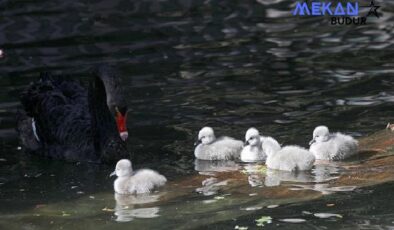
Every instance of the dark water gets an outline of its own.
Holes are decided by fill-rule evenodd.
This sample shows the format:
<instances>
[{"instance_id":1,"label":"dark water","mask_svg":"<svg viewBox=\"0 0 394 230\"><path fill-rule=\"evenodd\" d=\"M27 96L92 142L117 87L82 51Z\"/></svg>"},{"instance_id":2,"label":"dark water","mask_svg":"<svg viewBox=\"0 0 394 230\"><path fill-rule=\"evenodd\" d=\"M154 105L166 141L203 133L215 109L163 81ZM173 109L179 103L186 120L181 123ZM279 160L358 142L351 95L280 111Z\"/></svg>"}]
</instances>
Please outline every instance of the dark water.
<instances>
[{"instance_id":1,"label":"dark water","mask_svg":"<svg viewBox=\"0 0 394 230\"><path fill-rule=\"evenodd\" d=\"M291 16L290 11L294 6L294 1L287 0L197 1L184 0L136 1L114 0L96 1L2 0L0 4L0 47L5 53L0 60L0 139L1 143L0 182L0 226L17 229L62 228L80 227L85 229L114 228L127 228L135 226L173 228L215 227L229 229L236 225L230 218L214 218L209 222L193 223L210 215L209 210L188 214L189 207L179 205L179 214L177 203L199 205L200 194L187 193L161 205L158 217L144 220L139 213L131 222L119 224L112 213L100 210L105 206L114 208L115 204L112 192L112 180L107 177L113 167L55 162L26 156L19 150L14 118L18 105L18 93L30 82L36 79L40 71L52 71L56 74L70 74L77 79L87 79L90 67L108 62L117 65L126 83L130 113L128 124L131 136L128 143L134 157L136 168L144 166L155 168L173 180L197 174L193 162L193 141L198 130L205 125L213 126L218 135L225 134L242 139L247 128L255 125L262 133L276 137L282 143L306 146L315 125L326 124L333 130L340 130L358 137L382 128L392 119L392 104L394 100L394 3L379 1L381 15L379 19L369 18L366 26L330 26L328 17L299 18ZM392 225L394 209L389 206L383 209L377 207L388 201L393 185L389 184L366 190L361 189L332 196L344 203L344 208L335 206L333 210L343 215L340 221L334 218L322 219L303 217L301 211L326 212L325 208L310 210L318 204L323 204L325 200L290 205L273 209L265 215L278 219L295 217L307 219L307 224L298 224L296 228L315 229L320 227L373 228ZM100 206L78 206L78 222L67 214L54 217L48 214L40 217L34 216L37 205L45 204L52 211L58 213L82 199L96 199L88 196L100 197ZM244 215L238 224L251 226L261 210ZM227 208L221 207L216 212L238 212L240 207L235 204ZM294 224L280 223L281 228L294 228ZM359 215L356 211L366 206L372 207ZM165 218L165 211L176 214L172 218ZM367 5L368 1L360 1L360 5ZM157 210L149 209L150 215Z\"/></svg>"}]
</instances>

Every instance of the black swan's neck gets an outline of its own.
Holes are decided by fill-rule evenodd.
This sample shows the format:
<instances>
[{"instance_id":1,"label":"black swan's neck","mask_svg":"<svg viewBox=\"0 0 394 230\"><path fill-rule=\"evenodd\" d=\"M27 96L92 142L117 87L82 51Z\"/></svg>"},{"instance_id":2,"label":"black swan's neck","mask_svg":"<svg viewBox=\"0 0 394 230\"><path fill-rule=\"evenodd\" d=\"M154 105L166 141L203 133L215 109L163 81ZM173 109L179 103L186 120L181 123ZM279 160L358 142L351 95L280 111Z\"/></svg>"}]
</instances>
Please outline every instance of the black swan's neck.
<instances>
[{"instance_id":1,"label":"black swan's neck","mask_svg":"<svg viewBox=\"0 0 394 230\"><path fill-rule=\"evenodd\" d=\"M95 149L96 153L100 153L103 160L116 158L116 155L119 155L127 153L125 145L119 136L114 119L107 105L107 101L106 92L105 88L104 83L100 77L96 76L90 83L88 94L89 106L89 110L91 117L92 127L92 131Z\"/></svg>"},{"instance_id":2,"label":"black swan's neck","mask_svg":"<svg viewBox=\"0 0 394 230\"><path fill-rule=\"evenodd\" d=\"M126 102L124 96L125 92L123 90L122 80L119 76L119 74L114 70L116 69L109 67L111 66L102 65L104 66L97 67L94 72L95 76L100 78L103 82L106 94L106 101L109 108L110 108L111 112L115 112L112 110L114 106L118 106L122 107L126 106Z\"/></svg>"}]
</instances>

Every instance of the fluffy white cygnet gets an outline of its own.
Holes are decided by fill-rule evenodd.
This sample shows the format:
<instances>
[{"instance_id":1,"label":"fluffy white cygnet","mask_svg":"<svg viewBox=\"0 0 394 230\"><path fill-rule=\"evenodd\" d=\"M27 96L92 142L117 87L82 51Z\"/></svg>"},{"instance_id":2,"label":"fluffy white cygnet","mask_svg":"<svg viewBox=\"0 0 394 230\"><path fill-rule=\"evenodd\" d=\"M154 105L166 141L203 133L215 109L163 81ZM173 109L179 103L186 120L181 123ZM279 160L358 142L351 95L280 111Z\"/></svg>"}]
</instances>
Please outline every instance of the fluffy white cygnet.
<instances>
[{"instance_id":1,"label":"fluffy white cygnet","mask_svg":"<svg viewBox=\"0 0 394 230\"><path fill-rule=\"evenodd\" d=\"M204 127L199 131L198 138L199 143L195 149L194 154L197 159L204 160L229 160L238 159L243 146L243 141L236 140L230 137L224 137L216 138L213 129L210 127Z\"/></svg>"},{"instance_id":2,"label":"fluffy white cygnet","mask_svg":"<svg viewBox=\"0 0 394 230\"><path fill-rule=\"evenodd\" d=\"M319 126L314 129L313 138L310 142L310 151L315 155L316 159L321 160L342 160L347 158L356 154L358 150L358 141L349 135L345 135L341 133L329 133L329 129L325 126Z\"/></svg>"},{"instance_id":3,"label":"fluffy white cygnet","mask_svg":"<svg viewBox=\"0 0 394 230\"><path fill-rule=\"evenodd\" d=\"M278 152L272 151L267 151L267 159L265 163L269 169L273 169L287 171L304 171L311 170L315 161L315 156L310 152L306 149L299 146L293 145L289 145L282 148Z\"/></svg>"},{"instance_id":4,"label":"fluffy white cygnet","mask_svg":"<svg viewBox=\"0 0 394 230\"><path fill-rule=\"evenodd\" d=\"M245 136L245 145L241 153L241 161L246 162L253 162L265 160L267 156L267 152L276 152L280 150L281 148L280 144L273 138L271 137L260 136L259 131L255 128L249 128L246 133Z\"/></svg>"},{"instance_id":5,"label":"fluffy white cygnet","mask_svg":"<svg viewBox=\"0 0 394 230\"><path fill-rule=\"evenodd\" d=\"M267 157L266 164L268 168L277 170L290 171L306 171L312 169L313 165L314 165L315 159L314 155L306 149L299 146L286 146L277 151L278 152L272 151L267 151Z\"/></svg>"},{"instance_id":6,"label":"fluffy white cygnet","mask_svg":"<svg viewBox=\"0 0 394 230\"><path fill-rule=\"evenodd\" d=\"M166 183L167 179L155 171L148 169L141 169L133 172L132 168L131 161L127 159L123 159L118 161L116 165L116 169L110 176L116 175L118 177L114 183L114 189L116 193L121 194L134 194L149 193L155 188L162 186Z\"/></svg>"}]
</instances>

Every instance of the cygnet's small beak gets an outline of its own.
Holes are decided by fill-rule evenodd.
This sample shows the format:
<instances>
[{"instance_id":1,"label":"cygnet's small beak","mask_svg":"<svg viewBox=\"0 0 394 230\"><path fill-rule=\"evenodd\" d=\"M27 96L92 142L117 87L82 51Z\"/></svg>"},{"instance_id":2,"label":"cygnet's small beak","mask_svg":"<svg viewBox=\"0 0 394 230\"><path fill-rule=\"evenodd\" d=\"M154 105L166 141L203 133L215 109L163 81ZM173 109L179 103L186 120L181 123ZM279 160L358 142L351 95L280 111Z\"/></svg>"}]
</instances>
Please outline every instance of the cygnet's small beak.
<instances>
[{"instance_id":1,"label":"cygnet's small beak","mask_svg":"<svg viewBox=\"0 0 394 230\"><path fill-rule=\"evenodd\" d=\"M315 143L315 139L312 139L309 143L309 145L313 145L311 144Z\"/></svg>"},{"instance_id":2,"label":"cygnet's small beak","mask_svg":"<svg viewBox=\"0 0 394 230\"><path fill-rule=\"evenodd\" d=\"M249 141L245 141L243 147L244 145L244 147L249 145Z\"/></svg>"},{"instance_id":3,"label":"cygnet's small beak","mask_svg":"<svg viewBox=\"0 0 394 230\"><path fill-rule=\"evenodd\" d=\"M200 144L201 142L201 140L199 138L196 142L195 140L194 146L196 146Z\"/></svg>"},{"instance_id":4,"label":"cygnet's small beak","mask_svg":"<svg viewBox=\"0 0 394 230\"><path fill-rule=\"evenodd\" d=\"M111 177L116 175L116 171L114 171L108 176Z\"/></svg>"},{"instance_id":5,"label":"cygnet's small beak","mask_svg":"<svg viewBox=\"0 0 394 230\"><path fill-rule=\"evenodd\" d=\"M124 141L126 141L128 137L128 131L123 131L125 132L121 132L120 135L121 139Z\"/></svg>"}]
</instances>

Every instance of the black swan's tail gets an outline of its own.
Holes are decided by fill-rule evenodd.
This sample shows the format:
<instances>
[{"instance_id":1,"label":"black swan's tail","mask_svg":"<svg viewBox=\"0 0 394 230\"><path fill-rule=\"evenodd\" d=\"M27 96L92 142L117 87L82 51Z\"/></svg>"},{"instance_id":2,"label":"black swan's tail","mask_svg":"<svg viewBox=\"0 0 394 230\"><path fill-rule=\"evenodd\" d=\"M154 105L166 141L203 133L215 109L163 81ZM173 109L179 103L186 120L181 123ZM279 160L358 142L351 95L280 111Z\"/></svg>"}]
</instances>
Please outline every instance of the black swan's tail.
<instances>
[{"instance_id":1,"label":"black swan's tail","mask_svg":"<svg viewBox=\"0 0 394 230\"><path fill-rule=\"evenodd\" d=\"M41 148L41 144L37 139L34 133L32 126L33 121L31 117L27 116L25 112L23 110L19 109L18 109L16 113L16 122L17 120L16 129L18 135L22 144L28 152L34 152L40 149Z\"/></svg>"}]
</instances>

